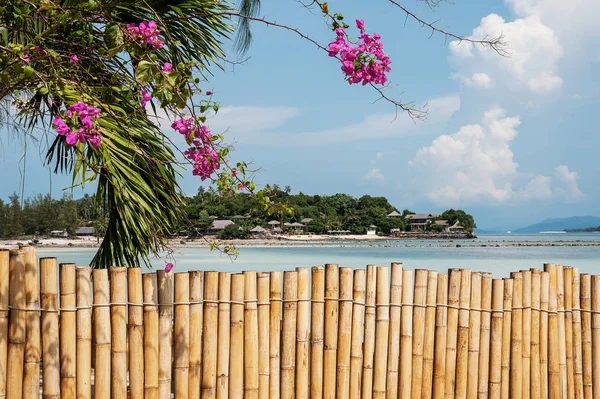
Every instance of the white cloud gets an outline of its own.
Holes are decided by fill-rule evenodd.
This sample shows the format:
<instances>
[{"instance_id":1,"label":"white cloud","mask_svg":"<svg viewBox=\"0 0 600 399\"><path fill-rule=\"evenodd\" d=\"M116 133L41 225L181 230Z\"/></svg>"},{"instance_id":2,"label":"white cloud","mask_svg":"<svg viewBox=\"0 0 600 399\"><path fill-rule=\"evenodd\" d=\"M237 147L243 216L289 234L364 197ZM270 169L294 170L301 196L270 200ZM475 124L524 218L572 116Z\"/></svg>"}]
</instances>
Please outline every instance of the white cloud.
<instances>
[{"instance_id":1,"label":"white cloud","mask_svg":"<svg viewBox=\"0 0 600 399\"><path fill-rule=\"evenodd\" d=\"M303 111L297 107L271 106L230 106L221 108L217 114L210 116L207 122L213 132L222 132L229 131L241 134L260 131L271 130L282 126L290 120L301 115Z\"/></svg>"},{"instance_id":2,"label":"white cloud","mask_svg":"<svg viewBox=\"0 0 600 399\"><path fill-rule=\"evenodd\" d=\"M474 73L471 77L471 81L477 86L479 86L485 88L489 88L491 85L491 81L492 81L489 75L485 73Z\"/></svg>"},{"instance_id":3,"label":"white cloud","mask_svg":"<svg viewBox=\"0 0 600 399\"><path fill-rule=\"evenodd\" d=\"M377 152L375 156L375 159L373 159L369 162L373 165L374 165L380 161L383 160L383 153L381 152Z\"/></svg>"},{"instance_id":4,"label":"white cloud","mask_svg":"<svg viewBox=\"0 0 600 399\"><path fill-rule=\"evenodd\" d=\"M372 170L371 168L363 178L364 180L378 182L383 182L385 179L385 177L381 170L377 168L373 168Z\"/></svg>"},{"instance_id":5,"label":"white cloud","mask_svg":"<svg viewBox=\"0 0 600 399\"><path fill-rule=\"evenodd\" d=\"M523 187L518 184L524 179L518 168L519 164L515 161L511 145L518 133L519 118L506 116L505 110L493 106L484 116L480 124L462 126L456 133L437 137L431 144L420 149L409 163L414 173L414 186L423 196L437 203L447 205L454 204L502 202L524 200L544 200L555 198L574 200L584 198L577 184L577 173L569 171L566 166L559 166L556 170L555 180L547 176L538 175L533 177Z\"/></svg>"}]
</instances>

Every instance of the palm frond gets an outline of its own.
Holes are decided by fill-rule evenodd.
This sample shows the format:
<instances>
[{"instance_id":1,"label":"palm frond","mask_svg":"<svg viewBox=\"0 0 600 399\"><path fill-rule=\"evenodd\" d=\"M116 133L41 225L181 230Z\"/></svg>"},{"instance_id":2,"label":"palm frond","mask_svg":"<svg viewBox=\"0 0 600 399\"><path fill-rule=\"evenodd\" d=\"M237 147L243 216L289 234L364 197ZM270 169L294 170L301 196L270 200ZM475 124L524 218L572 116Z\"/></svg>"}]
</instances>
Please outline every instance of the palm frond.
<instances>
[{"instance_id":1,"label":"palm frond","mask_svg":"<svg viewBox=\"0 0 600 399\"><path fill-rule=\"evenodd\" d=\"M239 17L237 34L234 43L234 48L244 54L249 48L252 41L252 35L250 27L250 20L242 16L248 16L253 17L257 16L260 10L260 0L240 0L239 11L242 17Z\"/></svg>"}]
</instances>

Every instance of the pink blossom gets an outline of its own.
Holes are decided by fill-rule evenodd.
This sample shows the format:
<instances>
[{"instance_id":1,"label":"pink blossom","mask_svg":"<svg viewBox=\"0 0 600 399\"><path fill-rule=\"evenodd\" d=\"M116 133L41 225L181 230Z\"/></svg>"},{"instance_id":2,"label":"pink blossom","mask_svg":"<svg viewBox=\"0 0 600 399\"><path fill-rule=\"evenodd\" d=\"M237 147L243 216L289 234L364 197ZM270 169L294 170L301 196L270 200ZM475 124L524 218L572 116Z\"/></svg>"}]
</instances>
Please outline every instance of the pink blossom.
<instances>
[{"instance_id":1,"label":"pink blossom","mask_svg":"<svg viewBox=\"0 0 600 399\"><path fill-rule=\"evenodd\" d=\"M76 54L72 54L74 55L71 55L70 59L70 63L75 64L77 64L79 61L79 59L77 55Z\"/></svg>"},{"instance_id":2,"label":"pink blossom","mask_svg":"<svg viewBox=\"0 0 600 399\"><path fill-rule=\"evenodd\" d=\"M22 60L26 62L27 63L29 63L31 61L31 57L28 55L24 55L23 57L22 55Z\"/></svg>"},{"instance_id":3,"label":"pink blossom","mask_svg":"<svg viewBox=\"0 0 600 399\"><path fill-rule=\"evenodd\" d=\"M136 40L140 40L151 46L155 49L159 49L165 46L165 42L158 38L160 31L157 27L157 24L153 21L142 21L139 25L131 24L126 25L126 29L129 34Z\"/></svg>"},{"instance_id":4,"label":"pink blossom","mask_svg":"<svg viewBox=\"0 0 600 399\"><path fill-rule=\"evenodd\" d=\"M170 262L165 264L165 268L164 269L165 273L170 273L174 266L173 263Z\"/></svg>"},{"instance_id":5,"label":"pink blossom","mask_svg":"<svg viewBox=\"0 0 600 399\"><path fill-rule=\"evenodd\" d=\"M101 140L100 129L94 128L94 123L99 117L101 109L86 105L84 102L80 101L67 108L68 121L74 128L70 127L68 123L62 117L58 116L53 119L52 123L55 128L58 135L66 136L65 142L69 145L74 146L78 143L89 143L95 148L99 147Z\"/></svg>"},{"instance_id":6,"label":"pink blossom","mask_svg":"<svg viewBox=\"0 0 600 399\"><path fill-rule=\"evenodd\" d=\"M163 65L162 72L169 74L173 71L172 64L168 62L165 62Z\"/></svg>"},{"instance_id":7,"label":"pink blossom","mask_svg":"<svg viewBox=\"0 0 600 399\"><path fill-rule=\"evenodd\" d=\"M213 94L213 92L211 91L207 91L206 94L208 96L212 96Z\"/></svg>"},{"instance_id":8,"label":"pink blossom","mask_svg":"<svg viewBox=\"0 0 600 399\"><path fill-rule=\"evenodd\" d=\"M143 89L142 88L141 95L141 103L142 107L145 107L147 103L151 100L152 96L151 95L147 90Z\"/></svg>"},{"instance_id":9,"label":"pink blossom","mask_svg":"<svg viewBox=\"0 0 600 399\"><path fill-rule=\"evenodd\" d=\"M358 20L357 18L356 23L357 28L363 32L365 31L364 20Z\"/></svg>"}]
</instances>

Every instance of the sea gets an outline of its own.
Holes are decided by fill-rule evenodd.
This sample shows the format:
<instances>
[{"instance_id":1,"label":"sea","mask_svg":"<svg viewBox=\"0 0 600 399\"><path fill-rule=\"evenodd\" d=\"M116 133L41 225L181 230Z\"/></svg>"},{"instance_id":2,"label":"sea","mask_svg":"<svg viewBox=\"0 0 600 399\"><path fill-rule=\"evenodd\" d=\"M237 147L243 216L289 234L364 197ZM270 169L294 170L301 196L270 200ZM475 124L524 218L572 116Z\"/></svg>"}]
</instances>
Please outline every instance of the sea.
<instances>
[{"instance_id":1,"label":"sea","mask_svg":"<svg viewBox=\"0 0 600 399\"><path fill-rule=\"evenodd\" d=\"M581 273L600 273L600 234L590 233L568 233L564 234L481 234L476 239L462 240L400 240L352 241L285 243L278 242L259 247L238 246L239 255L234 257L206 248L178 248L169 254L165 253L151 260L151 268L163 268L166 262L174 262L174 271L205 270L236 272L251 270L258 271L279 271L292 270L296 267L335 264L363 269L366 265L388 266L393 262L400 262L408 269L426 269L444 272L451 268L466 268L475 271L493 272L494 277L508 277L512 271L534 268L543 268L544 263L553 263L578 267ZM60 263L89 264L95 253L94 249L38 248L38 257L56 257Z\"/></svg>"}]
</instances>

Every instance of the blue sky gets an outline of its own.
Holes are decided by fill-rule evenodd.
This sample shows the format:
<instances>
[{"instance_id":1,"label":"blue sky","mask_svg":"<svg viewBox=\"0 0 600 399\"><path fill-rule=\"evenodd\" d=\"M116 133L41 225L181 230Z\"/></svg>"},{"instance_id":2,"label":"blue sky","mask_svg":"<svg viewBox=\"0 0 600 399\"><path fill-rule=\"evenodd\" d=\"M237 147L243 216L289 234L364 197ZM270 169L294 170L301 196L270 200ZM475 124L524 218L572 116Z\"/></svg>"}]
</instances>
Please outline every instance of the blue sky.
<instances>
[{"instance_id":1,"label":"blue sky","mask_svg":"<svg viewBox=\"0 0 600 399\"><path fill-rule=\"evenodd\" d=\"M226 136L237 144L233 158L251 161L261 170L256 179L258 184L277 183L310 194L331 194L342 191L356 196L365 194L386 196L399 209L409 208L419 212L435 212L455 206L473 213L480 228L516 228L545 218L578 215L600 215L597 152L600 142L597 131L600 84L600 2L593 0L562 1L549 0L464 1L444 4L433 10L416 1L419 16L458 34L478 37L504 34L510 56L504 59L490 50L450 42L409 20L390 1L329 1L330 11L343 13L348 21L363 18L368 32L379 32L393 63L387 95L418 105L429 103L428 120L415 123L404 114L395 115L394 106L383 101L373 103L378 97L372 88L346 84L336 61L307 41L281 29L253 24L254 42L247 62L218 71L207 85L221 104L219 115L208 122L213 131L227 131ZM3 138L0 156L0 198L20 190L25 166L25 195L50 192L56 197L70 183L69 177L50 176L34 144L29 142L26 161L21 160L23 153L22 139ZM260 16L298 28L325 45L333 38L316 9L312 14L295 1L264 1ZM186 171L181 186L189 194L196 192L199 181ZM231 61L239 56L231 52Z\"/></svg>"}]
</instances>

